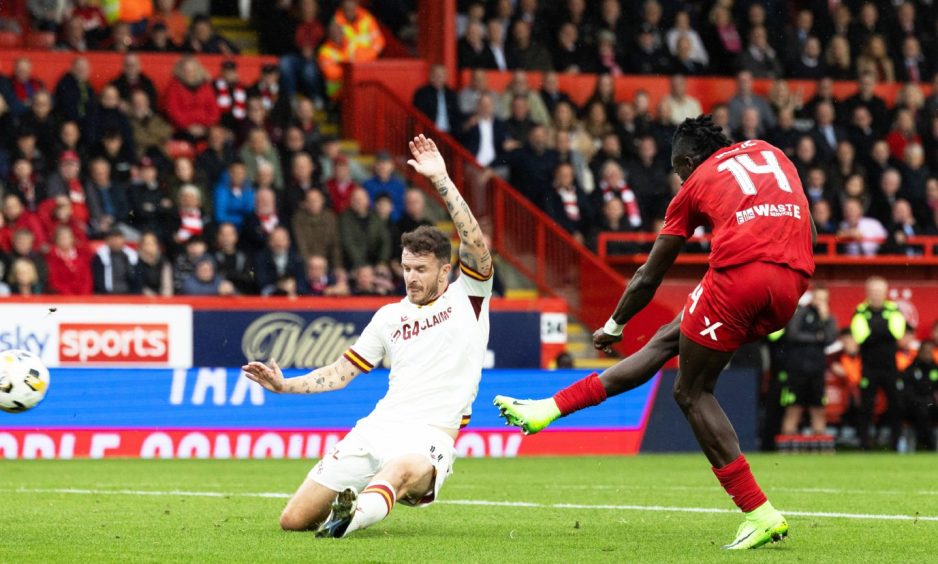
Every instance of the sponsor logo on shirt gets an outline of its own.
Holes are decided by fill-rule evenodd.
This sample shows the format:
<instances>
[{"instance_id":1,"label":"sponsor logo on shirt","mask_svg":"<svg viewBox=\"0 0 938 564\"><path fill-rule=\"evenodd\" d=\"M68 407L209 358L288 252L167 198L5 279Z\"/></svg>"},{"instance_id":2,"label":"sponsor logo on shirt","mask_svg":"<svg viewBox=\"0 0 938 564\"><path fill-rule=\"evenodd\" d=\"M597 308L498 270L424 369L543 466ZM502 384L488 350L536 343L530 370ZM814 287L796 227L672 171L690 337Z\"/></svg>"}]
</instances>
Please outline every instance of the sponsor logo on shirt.
<instances>
[{"instance_id":1,"label":"sponsor logo on shirt","mask_svg":"<svg viewBox=\"0 0 938 564\"><path fill-rule=\"evenodd\" d=\"M742 224L757 218L758 217L792 217L796 219L801 219L801 208L796 204L761 204L736 212L736 217L738 224Z\"/></svg>"},{"instance_id":2,"label":"sponsor logo on shirt","mask_svg":"<svg viewBox=\"0 0 938 564\"><path fill-rule=\"evenodd\" d=\"M422 320L416 320L412 322L403 324L401 328L395 331L391 338L391 342L394 343L401 339L405 341L417 336L422 332L432 328L450 319L452 315L452 306L448 308ZM406 317L402 317L402 321L406 320Z\"/></svg>"}]
</instances>

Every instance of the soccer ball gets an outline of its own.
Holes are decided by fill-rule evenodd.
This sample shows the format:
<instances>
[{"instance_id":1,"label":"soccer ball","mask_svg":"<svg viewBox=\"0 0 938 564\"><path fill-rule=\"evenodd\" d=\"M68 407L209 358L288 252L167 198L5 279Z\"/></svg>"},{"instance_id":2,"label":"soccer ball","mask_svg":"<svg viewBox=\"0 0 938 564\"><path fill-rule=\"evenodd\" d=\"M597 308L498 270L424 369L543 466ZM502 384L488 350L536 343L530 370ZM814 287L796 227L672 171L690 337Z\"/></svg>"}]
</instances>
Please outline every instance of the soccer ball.
<instances>
[{"instance_id":1,"label":"soccer ball","mask_svg":"<svg viewBox=\"0 0 938 564\"><path fill-rule=\"evenodd\" d=\"M39 358L31 352L20 350L8 350L0 353L0 409L7 412L13 413L25 411L34 407L43 400L50 383L50 375L48 370Z\"/></svg>"}]
</instances>

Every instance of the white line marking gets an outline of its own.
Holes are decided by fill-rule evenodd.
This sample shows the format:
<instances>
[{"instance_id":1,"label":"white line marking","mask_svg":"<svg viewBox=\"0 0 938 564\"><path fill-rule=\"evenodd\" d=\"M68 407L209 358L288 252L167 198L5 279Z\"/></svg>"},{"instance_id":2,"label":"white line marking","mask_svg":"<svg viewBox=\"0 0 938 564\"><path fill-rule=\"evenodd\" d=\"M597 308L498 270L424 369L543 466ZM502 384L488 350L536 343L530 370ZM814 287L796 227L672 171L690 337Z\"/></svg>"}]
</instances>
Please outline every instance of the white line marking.
<instances>
[{"instance_id":1,"label":"white line marking","mask_svg":"<svg viewBox=\"0 0 938 564\"><path fill-rule=\"evenodd\" d=\"M478 500L440 500L435 503L448 505L536 508L555 509L613 510L688 513L737 514L739 510L722 508L660 506L652 505L567 504L563 503L550 504L531 502ZM226 498L235 497L286 499L292 497L289 493L271 492L223 492L171 490L167 491L135 490L122 489L118 490L86 489L65 488L61 489L25 488L0 489L0 492L26 493L41 493L91 495L179 496L190 497ZM787 516L855 519L861 520L918 521L927 521L938 522L938 516L923 516L919 515L818 512L781 510Z\"/></svg>"},{"instance_id":2,"label":"white line marking","mask_svg":"<svg viewBox=\"0 0 938 564\"><path fill-rule=\"evenodd\" d=\"M889 496L902 495L919 495L938 496L938 490L921 490L917 491L901 490L874 490L827 488L811 488L777 487L769 486L765 489L770 492L779 492L821 494L856 495L885 495ZM672 491L712 491L717 492L722 490L717 486L642 486L630 484L615 485L609 484L564 484L562 489L599 490L649 490ZM473 489L471 488L482 487L469 484L459 484L450 487Z\"/></svg>"}]
</instances>

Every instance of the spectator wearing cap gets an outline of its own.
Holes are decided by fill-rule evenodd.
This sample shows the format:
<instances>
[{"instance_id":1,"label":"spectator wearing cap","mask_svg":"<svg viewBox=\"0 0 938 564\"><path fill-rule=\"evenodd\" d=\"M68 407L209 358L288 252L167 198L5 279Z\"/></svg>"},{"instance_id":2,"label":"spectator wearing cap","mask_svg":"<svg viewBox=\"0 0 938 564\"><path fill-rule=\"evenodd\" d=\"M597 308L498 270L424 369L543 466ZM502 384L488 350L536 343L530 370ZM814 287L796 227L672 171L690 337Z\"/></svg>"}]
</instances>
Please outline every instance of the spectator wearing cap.
<instances>
[{"instance_id":1,"label":"spectator wearing cap","mask_svg":"<svg viewBox=\"0 0 938 564\"><path fill-rule=\"evenodd\" d=\"M49 281L48 288L51 293L61 295L91 295L94 289L90 262L91 258L87 248L83 246L77 246L72 232L67 226L61 226L56 229L54 236L53 246L46 258L49 270Z\"/></svg>"},{"instance_id":2,"label":"spectator wearing cap","mask_svg":"<svg viewBox=\"0 0 938 564\"><path fill-rule=\"evenodd\" d=\"M87 195L90 216L90 226L93 237L101 237L113 228L127 221L129 216L129 207L125 185L111 181L111 166L106 159L99 157L91 161L89 175L85 190Z\"/></svg>"},{"instance_id":3,"label":"spectator wearing cap","mask_svg":"<svg viewBox=\"0 0 938 564\"><path fill-rule=\"evenodd\" d=\"M413 105L433 122L437 129L444 132L454 132L459 131L461 124L461 119L458 100L456 92L447 85L447 68L442 65L433 65L430 70L429 82L415 91L413 98Z\"/></svg>"},{"instance_id":4,"label":"spectator wearing cap","mask_svg":"<svg viewBox=\"0 0 938 564\"><path fill-rule=\"evenodd\" d=\"M401 216L404 204L404 195L406 188L405 184L396 173L395 164L390 154L386 151L377 152L374 168L374 176L364 182L364 186L373 202L380 194L385 194L390 197L393 208L390 218L392 222L396 222Z\"/></svg>"},{"instance_id":5,"label":"spectator wearing cap","mask_svg":"<svg viewBox=\"0 0 938 564\"><path fill-rule=\"evenodd\" d=\"M348 208L339 215L339 232L345 258L345 265L350 271L362 266L387 265L390 258L391 248L390 234L385 224L377 214L370 209L370 199L366 190L357 186L352 192Z\"/></svg>"},{"instance_id":6,"label":"spectator wearing cap","mask_svg":"<svg viewBox=\"0 0 938 564\"><path fill-rule=\"evenodd\" d=\"M246 166L240 159L236 159L228 167L227 171L215 186L213 199L214 217L217 222L226 222L234 224L240 229L246 217L254 211L255 192L249 180Z\"/></svg>"},{"instance_id":7,"label":"spectator wearing cap","mask_svg":"<svg viewBox=\"0 0 938 564\"><path fill-rule=\"evenodd\" d=\"M94 293L102 295L123 295L139 293L138 278L136 271L138 256L135 250L126 245L126 240L124 234L120 229L114 228L109 231L105 237L105 244L99 247L92 259L92 272Z\"/></svg>"},{"instance_id":8,"label":"spectator wearing cap","mask_svg":"<svg viewBox=\"0 0 938 564\"><path fill-rule=\"evenodd\" d=\"M124 56L121 74L111 81L111 84L117 88L121 99L128 104L132 102L132 96L134 92L141 91L146 94L151 108L156 107L157 101L157 95L155 87L152 81L146 73L142 72L142 67L139 56L135 53L128 53Z\"/></svg>"},{"instance_id":9,"label":"spectator wearing cap","mask_svg":"<svg viewBox=\"0 0 938 564\"><path fill-rule=\"evenodd\" d=\"M171 123L179 133L193 139L204 138L209 128L218 122L220 114L213 89L201 64L194 57L184 57L174 66L174 77L167 89L166 96L166 113Z\"/></svg>"},{"instance_id":10,"label":"spectator wearing cap","mask_svg":"<svg viewBox=\"0 0 938 564\"><path fill-rule=\"evenodd\" d=\"M129 187L130 221L133 228L140 232L149 231L156 233L162 241L169 240L169 227L174 214L173 205L168 193L160 183L155 162L149 157L143 156L137 164L137 177Z\"/></svg>"},{"instance_id":11,"label":"spectator wearing cap","mask_svg":"<svg viewBox=\"0 0 938 564\"><path fill-rule=\"evenodd\" d=\"M324 184L330 198L331 206L336 213L340 215L348 209L352 194L358 187L352 178L348 158L343 155L338 155L334 162L334 175Z\"/></svg>"},{"instance_id":12,"label":"spectator wearing cap","mask_svg":"<svg viewBox=\"0 0 938 564\"><path fill-rule=\"evenodd\" d=\"M286 227L279 226L271 233L267 245L255 258L255 279L262 295L270 295L276 292L278 280L284 277L298 279L303 276L303 261L292 247L289 231Z\"/></svg>"},{"instance_id":13,"label":"spectator wearing cap","mask_svg":"<svg viewBox=\"0 0 938 564\"><path fill-rule=\"evenodd\" d=\"M149 155L153 156L157 155L164 156L164 148L167 141L171 138L173 131L172 127L163 117L152 110L149 98L143 90L136 90L131 95L128 117L137 156Z\"/></svg>"},{"instance_id":14,"label":"spectator wearing cap","mask_svg":"<svg viewBox=\"0 0 938 564\"><path fill-rule=\"evenodd\" d=\"M224 223L218 226L215 241L215 251L212 255L220 276L234 285L235 289L239 294L246 295L256 294L257 290L253 274L253 254L239 248L239 236L237 228L233 224Z\"/></svg>"},{"instance_id":15,"label":"spectator wearing cap","mask_svg":"<svg viewBox=\"0 0 938 564\"><path fill-rule=\"evenodd\" d=\"M157 23L151 26L148 39L140 48L141 51L150 52L174 53L181 50L180 44L173 41L170 36L167 28L164 23Z\"/></svg>"},{"instance_id":16,"label":"spectator wearing cap","mask_svg":"<svg viewBox=\"0 0 938 564\"><path fill-rule=\"evenodd\" d=\"M334 16L334 21L342 27L343 33L351 49L353 61L364 62L377 59L385 46L385 39L376 19L369 11L361 7L358 0L342 0L342 1Z\"/></svg>"},{"instance_id":17,"label":"spectator wearing cap","mask_svg":"<svg viewBox=\"0 0 938 564\"><path fill-rule=\"evenodd\" d=\"M95 113L97 104L95 92L89 82L91 68L88 60L84 57L79 57L74 60L68 73L64 74L57 84L55 90L55 106L57 115L60 120L73 120L84 126Z\"/></svg>"},{"instance_id":18,"label":"spectator wearing cap","mask_svg":"<svg viewBox=\"0 0 938 564\"><path fill-rule=\"evenodd\" d=\"M210 18L206 15L198 15L192 19L188 35L184 44L184 51L191 53L202 54L211 54L234 55L239 53L238 49L230 42L215 31Z\"/></svg>"},{"instance_id":19,"label":"spectator wearing cap","mask_svg":"<svg viewBox=\"0 0 938 564\"><path fill-rule=\"evenodd\" d=\"M262 64L261 74L258 80L248 91L248 98L259 98L271 120L279 127L288 121L292 111L290 98L281 92L280 75L280 69L278 65L273 63Z\"/></svg>"},{"instance_id":20,"label":"spectator wearing cap","mask_svg":"<svg viewBox=\"0 0 938 564\"><path fill-rule=\"evenodd\" d=\"M278 204L277 193L270 189L258 189L256 192L254 208L251 213L246 215L241 231L242 247L252 254L264 248L270 236L277 227L287 226L287 220Z\"/></svg>"},{"instance_id":21,"label":"spectator wearing cap","mask_svg":"<svg viewBox=\"0 0 938 564\"><path fill-rule=\"evenodd\" d=\"M290 99L298 92L310 99L322 101L323 93L320 72L316 62L316 50L324 40L325 30L318 17L319 3L315 0L304 0L299 2L296 11L297 20L293 37L292 49L280 58L280 67L285 96Z\"/></svg>"},{"instance_id":22,"label":"spectator wearing cap","mask_svg":"<svg viewBox=\"0 0 938 564\"><path fill-rule=\"evenodd\" d=\"M222 62L221 67L221 73L213 82L217 103L222 115L223 122L230 124L246 119L247 96L247 88L241 84L238 73L237 62L233 59L229 59Z\"/></svg>"},{"instance_id":23,"label":"spectator wearing cap","mask_svg":"<svg viewBox=\"0 0 938 564\"><path fill-rule=\"evenodd\" d=\"M296 245L301 255L305 258L317 255L327 258L330 264L337 265L340 269L344 263L336 215L326 207L326 196L319 188L313 188L306 192L292 217L291 224L292 230L296 238Z\"/></svg>"},{"instance_id":24,"label":"spectator wearing cap","mask_svg":"<svg viewBox=\"0 0 938 564\"><path fill-rule=\"evenodd\" d=\"M0 226L0 251L9 252L12 247L12 237L15 232L22 229L30 231L34 237L34 248L41 251L47 242L42 225L37 216L26 209L21 199L16 194L8 194L3 197L2 204L2 226Z\"/></svg>"}]
</instances>

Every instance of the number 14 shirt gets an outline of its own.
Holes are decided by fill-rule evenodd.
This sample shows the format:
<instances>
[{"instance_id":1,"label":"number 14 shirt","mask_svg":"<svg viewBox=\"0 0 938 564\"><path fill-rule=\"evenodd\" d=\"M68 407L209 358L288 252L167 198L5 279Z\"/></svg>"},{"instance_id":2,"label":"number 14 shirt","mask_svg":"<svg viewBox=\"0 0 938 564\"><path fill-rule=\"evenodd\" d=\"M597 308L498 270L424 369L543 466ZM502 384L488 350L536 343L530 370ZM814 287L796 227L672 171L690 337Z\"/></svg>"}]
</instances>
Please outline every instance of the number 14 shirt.
<instances>
[{"instance_id":1,"label":"number 14 shirt","mask_svg":"<svg viewBox=\"0 0 938 564\"><path fill-rule=\"evenodd\" d=\"M749 140L721 149L704 161L687 179L667 209L664 226L659 234L689 238L697 226L709 225L713 233L709 262L712 268L719 269L760 261L781 264L811 277L815 268L811 239L810 210L795 167L783 152L762 140Z\"/></svg>"}]
</instances>

